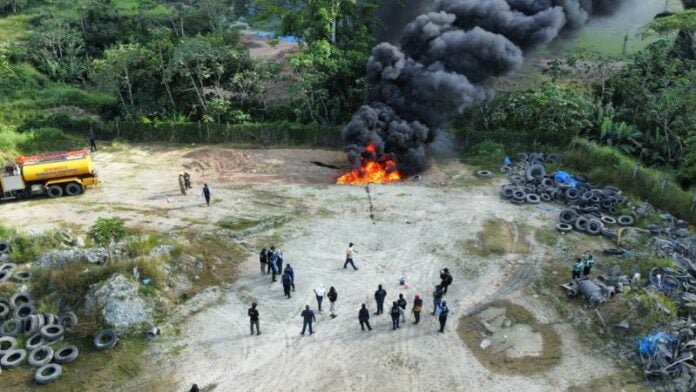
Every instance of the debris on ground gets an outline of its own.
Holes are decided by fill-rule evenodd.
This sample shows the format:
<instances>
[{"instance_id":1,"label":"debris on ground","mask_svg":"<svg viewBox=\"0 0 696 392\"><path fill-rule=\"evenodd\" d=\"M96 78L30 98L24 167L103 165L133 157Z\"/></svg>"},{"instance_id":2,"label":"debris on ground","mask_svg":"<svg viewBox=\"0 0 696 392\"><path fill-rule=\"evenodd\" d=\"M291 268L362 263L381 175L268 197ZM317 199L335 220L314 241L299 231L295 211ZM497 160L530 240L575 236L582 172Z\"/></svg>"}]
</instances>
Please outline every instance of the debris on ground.
<instances>
[{"instance_id":1,"label":"debris on ground","mask_svg":"<svg viewBox=\"0 0 696 392\"><path fill-rule=\"evenodd\" d=\"M94 288L87 294L86 301L86 305L88 309L96 310L102 313L105 323L120 332L126 331L131 327L138 324L149 321L150 317L149 313L146 309L144 301L139 297L139 287L137 283L130 281L121 274L116 274L98 288Z\"/></svg>"}]
</instances>

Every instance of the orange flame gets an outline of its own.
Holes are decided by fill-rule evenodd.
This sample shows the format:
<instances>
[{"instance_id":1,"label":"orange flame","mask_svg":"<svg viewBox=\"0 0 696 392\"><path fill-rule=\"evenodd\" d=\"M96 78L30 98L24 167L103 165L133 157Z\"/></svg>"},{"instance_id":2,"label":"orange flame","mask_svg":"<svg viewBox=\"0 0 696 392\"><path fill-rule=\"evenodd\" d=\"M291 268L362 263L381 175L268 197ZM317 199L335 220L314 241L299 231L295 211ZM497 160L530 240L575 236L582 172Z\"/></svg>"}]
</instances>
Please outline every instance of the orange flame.
<instances>
[{"instance_id":1,"label":"orange flame","mask_svg":"<svg viewBox=\"0 0 696 392\"><path fill-rule=\"evenodd\" d=\"M374 159L375 147L371 144L367 144L365 152L370 154L371 158L360 157L361 163L360 168L353 169L339 177L336 181L337 184L359 184L397 182L401 180L401 176L396 168L397 166L395 161L389 158L385 157L379 160Z\"/></svg>"}]
</instances>

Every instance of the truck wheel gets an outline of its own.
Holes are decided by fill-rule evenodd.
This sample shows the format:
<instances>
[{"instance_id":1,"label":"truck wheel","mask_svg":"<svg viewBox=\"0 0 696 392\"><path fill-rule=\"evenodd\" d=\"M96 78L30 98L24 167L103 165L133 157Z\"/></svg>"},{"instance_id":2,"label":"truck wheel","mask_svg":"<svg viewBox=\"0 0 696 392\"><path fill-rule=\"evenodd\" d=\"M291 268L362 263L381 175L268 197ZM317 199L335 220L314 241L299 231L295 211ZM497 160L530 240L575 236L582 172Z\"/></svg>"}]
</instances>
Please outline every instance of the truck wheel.
<instances>
[{"instance_id":1,"label":"truck wheel","mask_svg":"<svg viewBox=\"0 0 696 392\"><path fill-rule=\"evenodd\" d=\"M48 196L52 198L57 198L62 196L63 194L63 189L58 185L53 185L48 187L47 192Z\"/></svg>"},{"instance_id":2,"label":"truck wheel","mask_svg":"<svg viewBox=\"0 0 696 392\"><path fill-rule=\"evenodd\" d=\"M65 186L65 193L70 196L74 196L78 195L83 192L82 191L82 187L77 183L73 182L69 183Z\"/></svg>"}]
</instances>

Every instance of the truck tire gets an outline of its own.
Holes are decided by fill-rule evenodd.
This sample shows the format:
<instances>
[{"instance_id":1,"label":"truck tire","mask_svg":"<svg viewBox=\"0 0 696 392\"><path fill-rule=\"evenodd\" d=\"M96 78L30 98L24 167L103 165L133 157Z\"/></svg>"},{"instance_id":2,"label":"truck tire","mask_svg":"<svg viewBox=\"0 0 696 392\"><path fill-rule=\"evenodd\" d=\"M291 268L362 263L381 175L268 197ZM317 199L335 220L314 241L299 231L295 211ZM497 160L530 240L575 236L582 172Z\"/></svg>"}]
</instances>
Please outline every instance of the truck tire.
<instances>
[{"instance_id":1,"label":"truck tire","mask_svg":"<svg viewBox=\"0 0 696 392\"><path fill-rule=\"evenodd\" d=\"M65 194L69 196L74 196L78 195L82 193L83 189L81 185L75 182L71 182L65 185Z\"/></svg>"},{"instance_id":2,"label":"truck tire","mask_svg":"<svg viewBox=\"0 0 696 392\"><path fill-rule=\"evenodd\" d=\"M56 351L54 355L54 362L60 364L64 364L69 363L78 358L79 352L78 348L74 345L70 345L62 348Z\"/></svg>"},{"instance_id":3,"label":"truck tire","mask_svg":"<svg viewBox=\"0 0 696 392\"><path fill-rule=\"evenodd\" d=\"M35 383L42 385L47 384L56 380L59 379L62 373L62 368L60 365L52 363L44 366L36 370L34 377Z\"/></svg>"},{"instance_id":4,"label":"truck tire","mask_svg":"<svg viewBox=\"0 0 696 392\"><path fill-rule=\"evenodd\" d=\"M54 350L47 346L41 346L31 351L28 357L28 364L32 367L40 367L44 366L48 364L53 360L54 354Z\"/></svg>"},{"instance_id":5,"label":"truck tire","mask_svg":"<svg viewBox=\"0 0 696 392\"><path fill-rule=\"evenodd\" d=\"M52 185L47 188L47 195L51 198L58 198L62 196L63 194L63 188L58 185Z\"/></svg>"},{"instance_id":6,"label":"truck tire","mask_svg":"<svg viewBox=\"0 0 696 392\"><path fill-rule=\"evenodd\" d=\"M9 242L5 241L0 241L0 254L3 254L10 253L10 246Z\"/></svg>"},{"instance_id":7,"label":"truck tire","mask_svg":"<svg viewBox=\"0 0 696 392\"><path fill-rule=\"evenodd\" d=\"M39 332L37 333L36 333L28 339L25 343L25 348L28 350L32 350L38 347L46 345L46 341L42 334Z\"/></svg>"},{"instance_id":8,"label":"truck tire","mask_svg":"<svg viewBox=\"0 0 696 392\"><path fill-rule=\"evenodd\" d=\"M594 219L589 219L587 224L586 227L586 232L591 235L598 235L600 234L603 227L602 228L602 223L600 220Z\"/></svg>"},{"instance_id":9,"label":"truck tire","mask_svg":"<svg viewBox=\"0 0 696 392\"><path fill-rule=\"evenodd\" d=\"M112 348L118 343L118 338L114 330L110 329L102 331L95 336L93 340L94 347L100 351L104 351Z\"/></svg>"},{"instance_id":10,"label":"truck tire","mask_svg":"<svg viewBox=\"0 0 696 392\"><path fill-rule=\"evenodd\" d=\"M48 341L53 341L62 336L64 332L64 328L60 325L48 325L41 328L40 332L43 337Z\"/></svg>"},{"instance_id":11,"label":"truck tire","mask_svg":"<svg viewBox=\"0 0 696 392\"><path fill-rule=\"evenodd\" d=\"M27 357L27 352L24 350L10 350L4 355L0 361L0 366L1 366L7 369L12 369L17 367L21 365Z\"/></svg>"}]
</instances>

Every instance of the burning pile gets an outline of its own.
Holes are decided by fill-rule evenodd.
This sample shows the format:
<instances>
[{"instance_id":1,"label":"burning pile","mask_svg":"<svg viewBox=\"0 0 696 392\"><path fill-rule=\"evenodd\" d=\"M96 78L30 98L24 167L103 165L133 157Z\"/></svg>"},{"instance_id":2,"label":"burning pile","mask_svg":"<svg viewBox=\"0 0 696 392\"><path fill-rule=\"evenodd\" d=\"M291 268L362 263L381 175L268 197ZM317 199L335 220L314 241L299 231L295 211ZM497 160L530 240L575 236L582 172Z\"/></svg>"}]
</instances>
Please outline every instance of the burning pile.
<instances>
[{"instance_id":1,"label":"burning pile","mask_svg":"<svg viewBox=\"0 0 696 392\"><path fill-rule=\"evenodd\" d=\"M372 144L368 144L365 149L365 154L360 156L360 164L359 168L354 168L337 179L336 184L360 184L379 183L396 182L400 181L401 176L396 167L396 162L392 159L385 155L378 158L375 152L375 146Z\"/></svg>"},{"instance_id":2,"label":"burning pile","mask_svg":"<svg viewBox=\"0 0 696 392\"><path fill-rule=\"evenodd\" d=\"M624 0L440 0L435 3L435 11L420 15L403 30L399 48L386 42L375 46L367 65L367 80L372 87L367 104L359 109L341 132L347 156L354 169L339 179L338 183L369 182L373 171L378 172L375 182L396 181L399 172L403 175L411 175L426 169L428 146L434 141L436 131L447 124L453 117L476 103L491 97L492 93L485 85L493 78L507 74L519 68L523 62L523 50L549 42L565 30L581 27L593 14L607 14L615 11Z\"/></svg>"}]
</instances>

